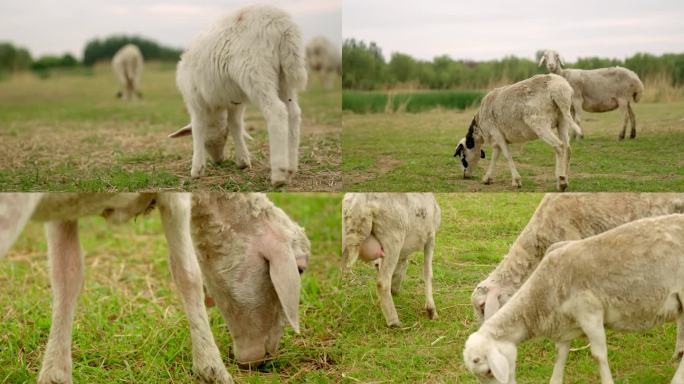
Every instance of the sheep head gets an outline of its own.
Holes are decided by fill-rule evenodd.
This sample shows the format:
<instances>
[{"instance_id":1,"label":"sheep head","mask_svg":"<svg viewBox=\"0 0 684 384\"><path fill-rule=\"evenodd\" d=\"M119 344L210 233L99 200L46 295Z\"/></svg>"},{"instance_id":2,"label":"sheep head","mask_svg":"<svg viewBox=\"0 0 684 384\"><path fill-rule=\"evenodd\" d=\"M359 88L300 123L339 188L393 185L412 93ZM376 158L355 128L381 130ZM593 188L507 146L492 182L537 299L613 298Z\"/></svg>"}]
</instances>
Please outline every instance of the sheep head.
<instances>
[{"instance_id":1,"label":"sheep head","mask_svg":"<svg viewBox=\"0 0 684 384\"><path fill-rule=\"evenodd\" d=\"M565 66L565 62L558 52L551 50L546 50L542 56L539 62L539 67L546 63L546 69L551 73L559 74L561 68Z\"/></svg>"},{"instance_id":2,"label":"sheep head","mask_svg":"<svg viewBox=\"0 0 684 384\"><path fill-rule=\"evenodd\" d=\"M475 131L478 127L477 122L477 116L472 121L466 136L460 140L455 150L454 157L460 157L464 178L468 178L472 176L473 169L477 166L480 158L485 158L485 153L481 148L484 141L480 135Z\"/></svg>"},{"instance_id":3,"label":"sheep head","mask_svg":"<svg viewBox=\"0 0 684 384\"><path fill-rule=\"evenodd\" d=\"M490 384L511 384L515 383L515 363L517 352L517 348L514 343L496 340L489 334L481 330L470 335L466 342L463 354L465 366L468 371L476 376L479 383Z\"/></svg>"}]
</instances>

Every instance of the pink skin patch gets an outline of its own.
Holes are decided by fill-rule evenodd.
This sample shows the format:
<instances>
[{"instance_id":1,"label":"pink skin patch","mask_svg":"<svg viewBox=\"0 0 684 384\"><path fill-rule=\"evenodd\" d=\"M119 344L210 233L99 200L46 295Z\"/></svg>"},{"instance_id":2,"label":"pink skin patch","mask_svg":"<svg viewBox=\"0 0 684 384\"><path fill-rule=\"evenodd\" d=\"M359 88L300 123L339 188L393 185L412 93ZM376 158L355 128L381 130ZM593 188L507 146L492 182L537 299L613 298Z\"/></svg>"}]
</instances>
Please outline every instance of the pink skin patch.
<instances>
[{"instance_id":1,"label":"pink skin patch","mask_svg":"<svg viewBox=\"0 0 684 384\"><path fill-rule=\"evenodd\" d=\"M371 234L361 245L359 251L359 256L362 260L366 261L370 261L378 259L384 257L384 250L381 244L375 236Z\"/></svg>"},{"instance_id":2,"label":"pink skin patch","mask_svg":"<svg viewBox=\"0 0 684 384\"><path fill-rule=\"evenodd\" d=\"M215 306L215 302L214 300L209 294L206 288L207 287L203 287L204 291L204 302L206 307L209 308Z\"/></svg>"}]
</instances>

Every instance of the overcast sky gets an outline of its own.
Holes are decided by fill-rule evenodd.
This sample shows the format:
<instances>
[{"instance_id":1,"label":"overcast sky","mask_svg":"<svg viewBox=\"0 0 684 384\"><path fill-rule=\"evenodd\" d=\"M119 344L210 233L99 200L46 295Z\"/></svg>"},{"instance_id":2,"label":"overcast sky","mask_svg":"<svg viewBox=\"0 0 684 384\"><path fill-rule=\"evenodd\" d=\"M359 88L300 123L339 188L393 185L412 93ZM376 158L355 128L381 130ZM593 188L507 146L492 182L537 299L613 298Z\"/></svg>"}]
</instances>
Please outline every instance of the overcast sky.
<instances>
[{"instance_id":1,"label":"overcast sky","mask_svg":"<svg viewBox=\"0 0 684 384\"><path fill-rule=\"evenodd\" d=\"M201 31L223 15L252 2L240 0L26 0L0 0L0 41L7 41L28 48L33 56L70 52L81 59L86 41L96 37L104 37L113 34L137 34L170 46L183 48ZM257 3L276 5L289 12L301 28L306 41L317 35L323 35L341 46L341 0L265 0Z\"/></svg>"},{"instance_id":2,"label":"overcast sky","mask_svg":"<svg viewBox=\"0 0 684 384\"><path fill-rule=\"evenodd\" d=\"M536 50L548 48L557 50L570 62L578 57L595 56L623 58L638 52L658 54L670 52L684 53L684 0L574 0L570 1L506 0L422 0L418 1L396 0L344 0L343 25L343 37L377 42L388 59L393 51L407 53L417 58L430 60L439 55L447 54L453 58L483 60L500 58L506 55L533 58Z\"/></svg>"}]
</instances>

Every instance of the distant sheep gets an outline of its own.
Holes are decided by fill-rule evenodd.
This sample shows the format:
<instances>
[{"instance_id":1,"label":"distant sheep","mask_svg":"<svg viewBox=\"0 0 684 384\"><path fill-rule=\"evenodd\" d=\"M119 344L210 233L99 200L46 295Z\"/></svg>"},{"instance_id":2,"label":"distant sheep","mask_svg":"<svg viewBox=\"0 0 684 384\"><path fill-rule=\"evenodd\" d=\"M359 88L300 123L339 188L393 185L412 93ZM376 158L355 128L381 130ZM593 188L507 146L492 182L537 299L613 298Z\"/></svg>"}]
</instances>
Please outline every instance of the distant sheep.
<instances>
[{"instance_id":1,"label":"distant sheep","mask_svg":"<svg viewBox=\"0 0 684 384\"><path fill-rule=\"evenodd\" d=\"M120 90L117 94L117 97L127 100L133 100L142 96L139 90L141 76L142 76L144 60L140 50L135 44L127 44L118 50L113 57L112 62L113 71L119 82Z\"/></svg>"},{"instance_id":2,"label":"distant sheep","mask_svg":"<svg viewBox=\"0 0 684 384\"><path fill-rule=\"evenodd\" d=\"M327 89L332 89L336 78L341 74L342 67L341 60L341 52L335 45L323 36L317 36L310 40L306 47L306 60L309 68L313 71L319 72L323 77L324 87Z\"/></svg>"},{"instance_id":3,"label":"distant sheep","mask_svg":"<svg viewBox=\"0 0 684 384\"><path fill-rule=\"evenodd\" d=\"M379 260L379 268L377 280L377 289L382 311L388 326L400 326L400 322L391 295L398 294L408 266L408 258L413 252L424 251L424 261L423 276L425 285L426 309L429 318L434 319L438 317L432 291L432 260L436 233L440 224L440 208L432 193L346 193L343 202L343 257L346 268L350 268L359 257L366 261Z\"/></svg>"},{"instance_id":4,"label":"distant sheep","mask_svg":"<svg viewBox=\"0 0 684 384\"><path fill-rule=\"evenodd\" d=\"M529 279L502 309L485 321L481 328L467 339L463 354L466 368L482 383L514 384L517 347L523 341L537 337L547 337L556 343L557 355L550 383L559 384L563 382L564 369L572 340L585 335L590 342L591 354L598 363L602 384L610 384L614 382L609 368L605 328L628 331L650 328L665 322L684 322L682 303L684 296L684 214L674 214L637 220L583 240L568 241L554 244ZM671 383L684 384L684 361L681 361Z\"/></svg>"},{"instance_id":5,"label":"distant sheep","mask_svg":"<svg viewBox=\"0 0 684 384\"><path fill-rule=\"evenodd\" d=\"M644 91L643 83L633 71L622 67L603 68L590 70L574 69L561 69L565 64L558 52L551 50L546 50L540 59L539 66L545 63L549 72L563 76L570 84L574 90L573 101L575 123L580 124L582 110L589 112L605 112L614 110L619 108L623 113L623 124L619 136L620 140L624 139L628 121L631 125L630 138L636 138L636 122L631 103L639 101Z\"/></svg>"},{"instance_id":6,"label":"distant sheep","mask_svg":"<svg viewBox=\"0 0 684 384\"><path fill-rule=\"evenodd\" d=\"M552 75L538 75L514 84L494 89L484 97L465 137L457 145L454 157L460 157L464 177L470 177L480 158L484 158L483 144L488 143L492 145L492 157L487 171L481 182L487 184L491 183L499 153L502 152L511 170L513 187L521 187L521 178L514 164L508 144L525 142L540 138L554 149L556 161L555 174L557 178L557 187L560 192L567 188L570 151L568 132L574 130L581 134L580 128L573 122L570 111L572 94L572 89L566 80L560 76Z\"/></svg>"},{"instance_id":7,"label":"distant sheep","mask_svg":"<svg viewBox=\"0 0 684 384\"><path fill-rule=\"evenodd\" d=\"M615 227L640 218L675 213L684 213L684 194L678 193L573 193L569 194L547 194L542 200L524 229L510 248L508 253L494 271L474 289L471 299L476 316L481 322L490 317L504 305L523 284L541 261L549 246L557 242L571 240L578 240L604 232ZM684 352L684 345L680 345L677 350Z\"/></svg>"},{"instance_id":8,"label":"distant sheep","mask_svg":"<svg viewBox=\"0 0 684 384\"><path fill-rule=\"evenodd\" d=\"M298 150L300 138L301 111L297 101L297 92L305 88L307 79L304 51L299 29L285 12L271 6L249 6L221 20L195 40L183 55L177 69L177 84L191 117L192 123L169 136L176 137L193 134L193 153L191 175L195 179L205 173L205 150L213 161L219 163L224 160L224 147L229 131L235 142L237 167L242 168L251 167L250 155L244 140L243 116L246 102L251 101L260 109L267 122L271 172L271 183L275 186L285 185L298 170Z\"/></svg>"}]
</instances>

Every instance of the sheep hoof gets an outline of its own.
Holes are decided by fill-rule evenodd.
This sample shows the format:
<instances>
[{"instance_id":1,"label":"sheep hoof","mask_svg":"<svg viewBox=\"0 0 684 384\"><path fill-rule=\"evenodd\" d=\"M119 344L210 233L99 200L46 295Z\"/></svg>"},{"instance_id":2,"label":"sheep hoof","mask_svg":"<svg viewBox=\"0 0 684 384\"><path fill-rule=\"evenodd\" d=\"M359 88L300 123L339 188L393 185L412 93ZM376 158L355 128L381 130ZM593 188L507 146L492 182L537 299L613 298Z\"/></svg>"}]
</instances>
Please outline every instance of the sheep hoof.
<instances>
[{"instance_id":1,"label":"sheep hoof","mask_svg":"<svg viewBox=\"0 0 684 384\"><path fill-rule=\"evenodd\" d=\"M636 138L636 132L631 132L630 135L630 139L632 139Z\"/></svg>"},{"instance_id":2,"label":"sheep hoof","mask_svg":"<svg viewBox=\"0 0 684 384\"><path fill-rule=\"evenodd\" d=\"M238 169L246 169L251 168L251 162L249 161L243 161L237 160L236 163Z\"/></svg>"},{"instance_id":3,"label":"sheep hoof","mask_svg":"<svg viewBox=\"0 0 684 384\"><path fill-rule=\"evenodd\" d=\"M437 320L439 317L437 313L436 308L432 307L426 307L426 311L429 319L433 320Z\"/></svg>"},{"instance_id":4,"label":"sheep hoof","mask_svg":"<svg viewBox=\"0 0 684 384\"><path fill-rule=\"evenodd\" d=\"M229 384L234 384L233 379L222 364L216 366L212 365L208 365L201 367L195 368L194 371L200 383L208 383Z\"/></svg>"},{"instance_id":5,"label":"sheep hoof","mask_svg":"<svg viewBox=\"0 0 684 384\"><path fill-rule=\"evenodd\" d=\"M64 370L58 369L50 369L42 370L39 375L37 382L39 384L72 384L72 378L70 373Z\"/></svg>"},{"instance_id":6,"label":"sheep hoof","mask_svg":"<svg viewBox=\"0 0 684 384\"><path fill-rule=\"evenodd\" d=\"M567 188L568 185L566 180L565 177L560 177L558 181L557 188L560 192L564 192Z\"/></svg>"},{"instance_id":7,"label":"sheep hoof","mask_svg":"<svg viewBox=\"0 0 684 384\"><path fill-rule=\"evenodd\" d=\"M491 184L492 180L492 178L487 176L486 176L482 179L482 183L487 185Z\"/></svg>"},{"instance_id":8,"label":"sheep hoof","mask_svg":"<svg viewBox=\"0 0 684 384\"><path fill-rule=\"evenodd\" d=\"M672 359L673 361L677 361L681 360L684 355L684 350L678 350L677 352L676 350L672 357Z\"/></svg>"},{"instance_id":9,"label":"sheep hoof","mask_svg":"<svg viewBox=\"0 0 684 384\"><path fill-rule=\"evenodd\" d=\"M387 323L388 327L393 328L398 328L402 327L402 323L398 320L396 320Z\"/></svg>"},{"instance_id":10,"label":"sheep hoof","mask_svg":"<svg viewBox=\"0 0 684 384\"><path fill-rule=\"evenodd\" d=\"M191 177L192 179L196 179L200 177L204 176L205 171L205 167L203 166L199 166L201 167L193 167L191 171Z\"/></svg>"},{"instance_id":11,"label":"sheep hoof","mask_svg":"<svg viewBox=\"0 0 684 384\"><path fill-rule=\"evenodd\" d=\"M513 179L512 184L513 187L521 188L522 186L521 180L519 179Z\"/></svg>"},{"instance_id":12,"label":"sheep hoof","mask_svg":"<svg viewBox=\"0 0 684 384\"><path fill-rule=\"evenodd\" d=\"M619 140L623 140L625 136L625 135L624 133L620 133L618 137Z\"/></svg>"}]
</instances>

